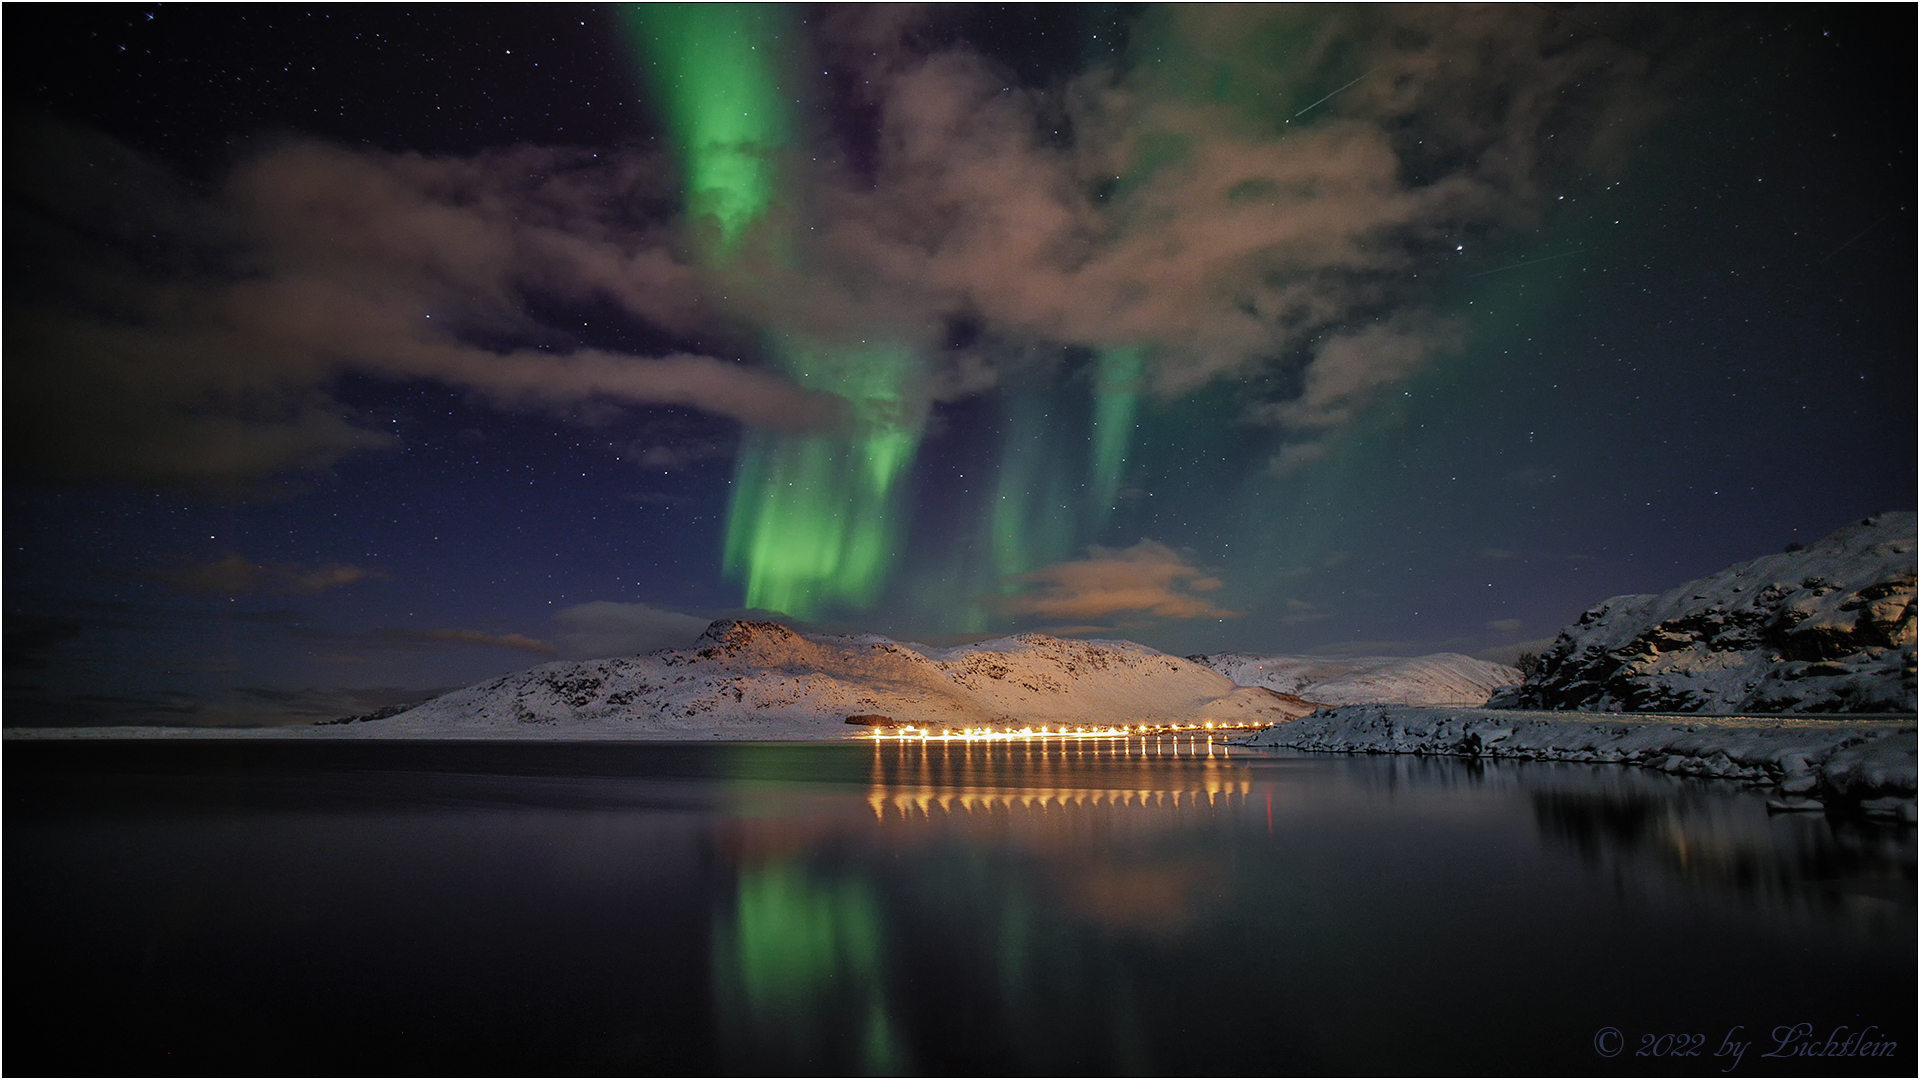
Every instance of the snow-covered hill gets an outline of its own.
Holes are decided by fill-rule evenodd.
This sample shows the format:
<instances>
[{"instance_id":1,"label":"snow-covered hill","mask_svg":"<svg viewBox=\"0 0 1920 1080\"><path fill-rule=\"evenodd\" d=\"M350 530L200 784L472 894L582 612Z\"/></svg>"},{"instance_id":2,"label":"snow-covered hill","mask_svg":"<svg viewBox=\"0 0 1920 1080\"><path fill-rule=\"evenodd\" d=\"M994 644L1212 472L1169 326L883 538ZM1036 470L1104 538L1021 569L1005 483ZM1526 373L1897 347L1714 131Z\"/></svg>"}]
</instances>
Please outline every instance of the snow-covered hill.
<instances>
[{"instance_id":1,"label":"snow-covered hill","mask_svg":"<svg viewBox=\"0 0 1920 1080\"><path fill-rule=\"evenodd\" d=\"M1415 705L1481 705L1495 689L1521 683L1522 672L1508 666L1451 653L1414 657L1363 657L1333 658L1226 653L1188 657L1244 686L1257 686L1331 706L1380 703Z\"/></svg>"},{"instance_id":2,"label":"snow-covered hill","mask_svg":"<svg viewBox=\"0 0 1920 1080\"><path fill-rule=\"evenodd\" d=\"M1915 708L1915 513L1888 513L1843 528L1811 546L1745 562L1657 595L1622 595L1598 604L1565 629L1518 691L1501 695L1495 704L1519 708L1736 713L1914 712Z\"/></svg>"},{"instance_id":3,"label":"snow-covered hill","mask_svg":"<svg viewBox=\"0 0 1920 1080\"><path fill-rule=\"evenodd\" d=\"M543 665L458 690L391 717L351 724L358 734L416 737L502 734L543 728L562 738L567 731L663 738L837 738L859 729L847 725L849 716L881 717L912 727L1040 726L1141 723L1272 723L1306 714L1313 705L1270 690L1242 686L1204 666L1129 642L1065 640L1030 634L947 649L931 649L878 637L801 634L774 622L716 621L692 647L637 656Z\"/></svg>"}]
</instances>

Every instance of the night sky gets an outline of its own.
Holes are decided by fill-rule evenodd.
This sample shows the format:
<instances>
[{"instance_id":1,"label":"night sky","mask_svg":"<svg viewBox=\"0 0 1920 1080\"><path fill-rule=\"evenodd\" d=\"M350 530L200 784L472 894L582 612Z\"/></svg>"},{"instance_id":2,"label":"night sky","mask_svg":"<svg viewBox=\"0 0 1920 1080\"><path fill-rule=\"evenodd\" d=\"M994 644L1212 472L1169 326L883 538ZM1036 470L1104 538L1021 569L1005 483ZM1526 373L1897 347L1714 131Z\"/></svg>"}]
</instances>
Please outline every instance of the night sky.
<instances>
[{"instance_id":1,"label":"night sky","mask_svg":"<svg viewBox=\"0 0 1920 1080\"><path fill-rule=\"evenodd\" d=\"M710 619L760 611L804 627L947 644L1029 630L1135 640L1170 652L1459 652L1511 660L1610 595L1658 590L1915 500L1915 10L1912 6L979 7L149 6L5 6L6 723L272 723L346 715L541 662L686 645Z\"/></svg>"}]
</instances>

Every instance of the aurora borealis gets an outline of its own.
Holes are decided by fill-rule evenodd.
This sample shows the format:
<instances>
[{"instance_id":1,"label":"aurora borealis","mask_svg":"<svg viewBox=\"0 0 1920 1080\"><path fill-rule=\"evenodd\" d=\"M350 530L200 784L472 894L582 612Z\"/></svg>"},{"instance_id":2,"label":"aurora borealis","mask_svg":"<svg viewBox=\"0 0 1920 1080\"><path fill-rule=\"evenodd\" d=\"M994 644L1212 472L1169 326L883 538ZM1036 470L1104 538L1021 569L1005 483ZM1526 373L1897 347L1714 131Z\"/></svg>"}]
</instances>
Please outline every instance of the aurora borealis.
<instances>
[{"instance_id":1,"label":"aurora borealis","mask_svg":"<svg viewBox=\"0 0 1920 1080\"><path fill-rule=\"evenodd\" d=\"M544 660L684 645L709 619L754 611L819 628L940 643L1027 630L1131 639L1171 651L1463 653L1510 659L1611 594L1655 590L1914 499L1914 15L1910 8L763 6L720 4L398 10L8 6L7 141L8 701L20 723L278 722L354 712Z\"/></svg>"}]
</instances>

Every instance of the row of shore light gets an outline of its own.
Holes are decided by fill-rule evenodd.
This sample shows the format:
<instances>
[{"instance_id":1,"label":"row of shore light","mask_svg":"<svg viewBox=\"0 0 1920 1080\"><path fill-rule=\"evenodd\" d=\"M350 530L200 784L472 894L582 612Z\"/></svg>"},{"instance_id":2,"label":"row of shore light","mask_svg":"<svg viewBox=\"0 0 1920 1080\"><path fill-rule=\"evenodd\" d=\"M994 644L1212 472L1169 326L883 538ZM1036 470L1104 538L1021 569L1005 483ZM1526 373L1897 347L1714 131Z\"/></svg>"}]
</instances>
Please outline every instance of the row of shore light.
<instances>
[{"instance_id":1,"label":"row of shore light","mask_svg":"<svg viewBox=\"0 0 1920 1080\"><path fill-rule=\"evenodd\" d=\"M1099 727L1095 726L1025 727L1017 729L970 728L960 729L938 729L908 726L877 731L866 737L879 740L960 741L1066 739L1108 739L1190 734L1196 735L1263 728L1264 724L1207 723L1201 724L1137 725Z\"/></svg>"}]
</instances>

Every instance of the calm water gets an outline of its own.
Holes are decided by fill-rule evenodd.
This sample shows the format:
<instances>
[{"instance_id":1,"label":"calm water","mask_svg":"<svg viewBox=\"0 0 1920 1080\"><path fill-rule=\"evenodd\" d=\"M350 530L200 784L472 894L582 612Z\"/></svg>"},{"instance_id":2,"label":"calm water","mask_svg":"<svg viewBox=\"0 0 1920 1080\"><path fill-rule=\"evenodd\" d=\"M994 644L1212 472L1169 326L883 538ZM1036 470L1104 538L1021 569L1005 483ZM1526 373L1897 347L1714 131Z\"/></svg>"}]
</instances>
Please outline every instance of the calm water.
<instances>
[{"instance_id":1,"label":"calm water","mask_svg":"<svg viewBox=\"0 0 1920 1080\"><path fill-rule=\"evenodd\" d=\"M6 1073L703 1073L1270 1074L1275 1073L1904 1074L1915 1072L1915 830L1801 815L1769 817L1759 797L1626 769L1380 757L1268 756L1196 742L1059 744L839 744L9 743L5 752ZM1796 1023L1816 1033L1786 1048L1824 1047L1837 1028L1899 1045L1892 1058L1763 1058Z\"/></svg>"}]
</instances>

